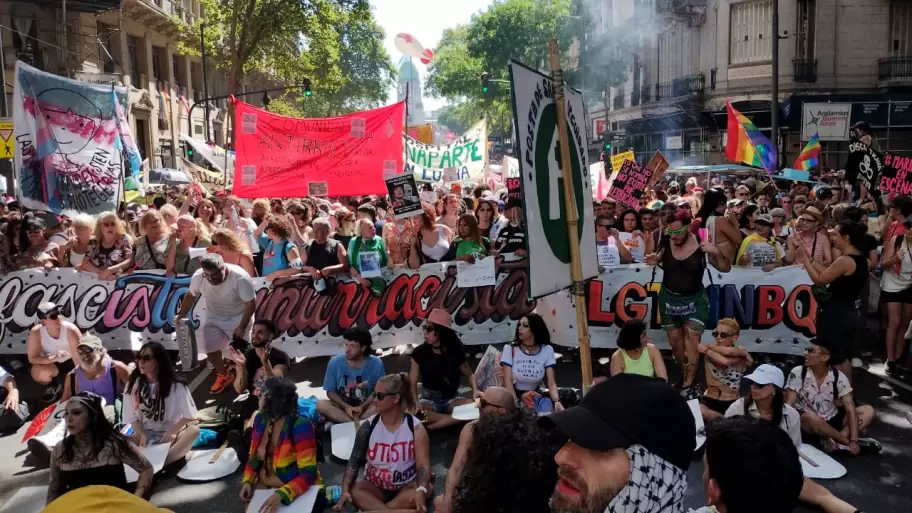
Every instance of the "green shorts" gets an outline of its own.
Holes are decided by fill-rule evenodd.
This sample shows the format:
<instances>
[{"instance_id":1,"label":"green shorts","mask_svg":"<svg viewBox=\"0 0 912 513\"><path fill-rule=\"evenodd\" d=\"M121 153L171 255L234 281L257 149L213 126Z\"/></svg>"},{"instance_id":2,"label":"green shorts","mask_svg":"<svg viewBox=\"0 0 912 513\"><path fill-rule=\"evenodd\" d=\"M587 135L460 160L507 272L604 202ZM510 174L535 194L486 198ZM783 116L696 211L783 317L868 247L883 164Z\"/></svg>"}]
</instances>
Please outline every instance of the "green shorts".
<instances>
[{"instance_id":1,"label":"green shorts","mask_svg":"<svg viewBox=\"0 0 912 513\"><path fill-rule=\"evenodd\" d=\"M709 318L709 303L707 293L703 289L695 295L682 295L674 293L662 287L658 296L659 311L661 316L661 324L664 329L685 328L702 333Z\"/></svg>"}]
</instances>

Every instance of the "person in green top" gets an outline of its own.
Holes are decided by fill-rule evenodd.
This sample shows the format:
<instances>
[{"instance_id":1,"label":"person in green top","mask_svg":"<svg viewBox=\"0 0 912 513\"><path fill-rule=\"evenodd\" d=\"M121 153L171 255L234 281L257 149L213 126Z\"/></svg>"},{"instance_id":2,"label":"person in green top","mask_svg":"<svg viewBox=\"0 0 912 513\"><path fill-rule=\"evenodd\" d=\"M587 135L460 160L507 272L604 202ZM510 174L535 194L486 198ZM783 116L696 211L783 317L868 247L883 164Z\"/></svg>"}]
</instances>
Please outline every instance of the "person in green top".
<instances>
[{"instance_id":1,"label":"person in green top","mask_svg":"<svg viewBox=\"0 0 912 513\"><path fill-rule=\"evenodd\" d=\"M657 377L668 381L667 371L660 352L655 345L649 343L646 331L647 327L643 321L633 320L621 327L617 341L618 349L610 359L610 371L611 377L622 373L642 375L648 377Z\"/></svg>"},{"instance_id":2,"label":"person in green top","mask_svg":"<svg viewBox=\"0 0 912 513\"><path fill-rule=\"evenodd\" d=\"M477 259L481 259L485 257L490 253L491 247L489 239L482 236L477 219L473 213L466 213L459 217L457 223L457 233L458 237L452 242L448 251L441 260L442 262L451 261L465 261L473 264Z\"/></svg>"},{"instance_id":3,"label":"person in green top","mask_svg":"<svg viewBox=\"0 0 912 513\"><path fill-rule=\"evenodd\" d=\"M389 260L386 248L381 237L377 236L374 224L369 218L363 218L358 220L356 227L356 236L349 241L348 254L350 266L350 274L352 278L371 290L375 296L382 292L384 285L383 279L378 277L370 278L364 278L361 274L371 271L379 270L388 265ZM368 253L375 253L377 258L369 258Z\"/></svg>"},{"instance_id":4,"label":"person in green top","mask_svg":"<svg viewBox=\"0 0 912 513\"><path fill-rule=\"evenodd\" d=\"M166 260L166 270L168 274L191 275L200 268L200 258L191 259L189 253L190 248L211 248L211 242L205 229L201 229L197 219L188 214L184 214L177 219L177 230L172 232L168 256Z\"/></svg>"}]
</instances>

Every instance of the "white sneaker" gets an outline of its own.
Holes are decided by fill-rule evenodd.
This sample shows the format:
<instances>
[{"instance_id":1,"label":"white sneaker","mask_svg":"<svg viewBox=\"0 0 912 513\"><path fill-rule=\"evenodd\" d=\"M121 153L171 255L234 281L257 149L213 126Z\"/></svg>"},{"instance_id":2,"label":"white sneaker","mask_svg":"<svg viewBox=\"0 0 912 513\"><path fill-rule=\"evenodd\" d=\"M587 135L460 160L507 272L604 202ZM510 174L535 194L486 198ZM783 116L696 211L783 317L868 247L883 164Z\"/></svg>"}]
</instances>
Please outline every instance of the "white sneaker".
<instances>
[{"instance_id":1,"label":"white sneaker","mask_svg":"<svg viewBox=\"0 0 912 513\"><path fill-rule=\"evenodd\" d=\"M210 371L215 369L214 365L210 362L207 361L207 367Z\"/></svg>"},{"instance_id":2,"label":"white sneaker","mask_svg":"<svg viewBox=\"0 0 912 513\"><path fill-rule=\"evenodd\" d=\"M856 357L851 359L851 366L854 368L862 368L864 367L864 363L861 359Z\"/></svg>"}]
</instances>

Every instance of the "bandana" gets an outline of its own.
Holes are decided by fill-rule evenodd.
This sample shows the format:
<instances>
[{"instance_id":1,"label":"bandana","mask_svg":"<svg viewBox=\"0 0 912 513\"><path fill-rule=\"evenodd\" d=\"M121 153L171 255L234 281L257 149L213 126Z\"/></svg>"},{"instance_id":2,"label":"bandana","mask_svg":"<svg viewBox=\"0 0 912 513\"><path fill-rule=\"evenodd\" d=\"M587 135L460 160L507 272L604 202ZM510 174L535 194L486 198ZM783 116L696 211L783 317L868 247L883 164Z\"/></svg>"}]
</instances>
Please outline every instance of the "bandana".
<instances>
[{"instance_id":1,"label":"bandana","mask_svg":"<svg viewBox=\"0 0 912 513\"><path fill-rule=\"evenodd\" d=\"M630 477L627 484L609 504L604 513L681 513L685 512L683 501L687 487L686 471L668 462L639 445L633 445L627 449L630 462Z\"/></svg>"}]
</instances>

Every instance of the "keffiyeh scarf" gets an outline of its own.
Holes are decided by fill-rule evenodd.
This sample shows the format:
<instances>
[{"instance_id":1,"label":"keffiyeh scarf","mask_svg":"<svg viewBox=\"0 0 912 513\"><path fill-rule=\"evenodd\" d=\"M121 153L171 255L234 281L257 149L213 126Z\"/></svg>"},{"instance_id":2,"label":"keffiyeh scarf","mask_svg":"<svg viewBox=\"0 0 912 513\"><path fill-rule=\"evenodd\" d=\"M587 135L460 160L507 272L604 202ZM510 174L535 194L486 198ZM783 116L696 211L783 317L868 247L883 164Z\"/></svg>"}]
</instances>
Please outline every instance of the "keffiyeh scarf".
<instances>
[{"instance_id":1,"label":"keffiyeh scarf","mask_svg":"<svg viewBox=\"0 0 912 513\"><path fill-rule=\"evenodd\" d=\"M627 449L630 462L630 477L627 484L609 504L604 513L684 513L684 498L687 487L686 472L649 451L641 445L633 445Z\"/></svg>"}]
</instances>

